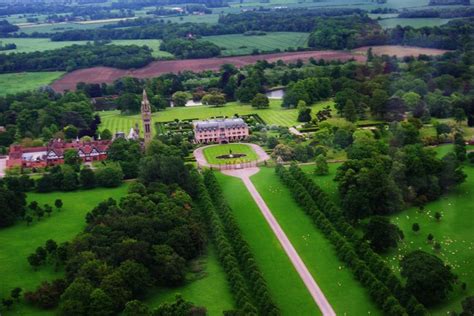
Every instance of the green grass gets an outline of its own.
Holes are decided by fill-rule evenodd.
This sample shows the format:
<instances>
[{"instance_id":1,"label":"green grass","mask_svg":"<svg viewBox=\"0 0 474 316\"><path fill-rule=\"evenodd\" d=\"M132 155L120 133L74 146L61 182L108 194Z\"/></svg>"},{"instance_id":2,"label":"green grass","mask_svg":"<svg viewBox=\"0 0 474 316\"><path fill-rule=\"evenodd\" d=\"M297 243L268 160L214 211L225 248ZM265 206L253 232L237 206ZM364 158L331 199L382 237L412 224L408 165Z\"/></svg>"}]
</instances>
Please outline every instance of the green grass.
<instances>
[{"instance_id":1,"label":"green grass","mask_svg":"<svg viewBox=\"0 0 474 316\"><path fill-rule=\"evenodd\" d=\"M427 243L427 235L431 233L437 242L441 243L442 249L437 255L446 263L451 265L453 270L459 277L459 282L467 282L467 291L463 292L458 284L446 302L431 309L432 315L446 315L448 311L461 310L460 303L466 296L474 295L474 270L472 266L474 259L474 235L472 231L472 223L474 223L474 198L474 167L466 166L464 170L468 176L466 182L457 187L448 194L444 195L436 201L427 204L423 213L418 212L417 208L413 207L396 215L391 216L392 222L398 225L403 231L405 235L405 240L398 248L390 252L386 257L393 270L399 271L398 260L409 251L420 249L435 254L432 244ZM421 229L416 235L411 229L412 223L419 223ZM433 217L435 212L439 212L443 215L439 223ZM443 146L442 151L448 146Z\"/></svg>"},{"instance_id":2,"label":"green grass","mask_svg":"<svg viewBox=\"0 0 474 316\"><path fill-rule=\"evenodd\" d=\"M26 52L24 53L39 51L51 50L73 45L75 44L84 45L90 41L52 41L48 38L0 38L0 42L7 43L13 43L17 45L17 49L0 52L3 53ZM160 48L161 40L155 39L149 40L113 40L111 44L118 45L136 45L141 46L146 45L152 49L154 57L173 57L173 55L167 52L161 51Z\"/></svg>"},{"instance_id":3,"label":"green grass","mask_svg":"<svg viewBox=\"0 0 474 316\"><path fill-rule=\"evenodd\" d=\"M258 159L258 157L254 150L248 145L240 144L225 144L221 145L218 145L205 148L203 152L206 159L210 164L232 164L244 162L254 161ZM233 155L234 154L245 154L246 156L239 158L235 158L221 159L217 158L218 156L230 154L231 151Z\"/></svg>"},{"instance_id":4,"label":"green grass","mask_svg":"<svg viewBox=\"0 0 474 316\"><path fill-rule=\"evenodd\" d=\"M335 202L339 203L338 186L338 182L333 180L336 174L337 170L343 163L328 163L329 171L328 175L315 175L314 173L315 165L307 165L301 166L302 170L312 177L313 181L323 189Z\"/></svg>"},{"instance_id":5,"label":"green grass","mask_svg":"<svg viewBox=\"0 0 474 316\"><path fill-rule=\"evenodd\" d=\"M450 21L450 19L432 18L391 18L387 19L383 19L378 21L380 25L384 28L393 28L399 25L404 27L409 26L416 28L427 27L431 27L444 25Z\"/></svg>"},{"instance_id":6,"label":"green grass","mask_svg":"<svg viewBox=\"0 0 474 316\"><path fill-rule=\"evenodd\" d=\"M247 241L258 265L268 285L269 290L272 296L283 315L319 315L320 313L305 286L280 245L257 206L240 179L226 176L220 173L215 174L222 188L225 197L229 204L232 208L237 222L243 234L244 239Z\"/></svg>"},{"instance_id":7,"label":"green grass","mask_svg":"<svg viewBox=\"0 0 474 316\"><path fill-rule=\"evenodd\" d=\"M247 104L242 104L235 102L229 103L222 107L199 106L189 107L182 107L166 108L166 110L153 113L152 118L153 122L167 122L177 119L181 120L186 119L207 119L212 117L223 116L231 117L235 114L243 115L252 114L257 114L268 124L288 127L302 124L297 121L298 109L286 109L281 107L281 100L270 100L270 107L267 109L256 109ZM121 115L119 111L103 111L98 113L100 115L102 122L100 126L100 130L108 129L112 132L121 131L127 132L137 123L141 124L141 119L140 115ZM313 107L313 112L317 112L319 108L334 103L331 101L324 101L317 104ZM156 132L156 128L152 131Z\"/></svg>"},{"instance_id":8,"label":"green grass","mask_svg":"<svg viewBox=\"0 0 474 316\"><path fill-rule=\"evenodd\" d=\"M251 54L254 49L257 49L261 51L269 51L277 49L284 50L291 47L294 48L303 47L307 47L307 40L310 33L286 32L270 32L263 36L247 36L240 34L210 36L204 37L203 40L210 41L223 49L221 53L225 56Z\"/></svg>"},{"instance_id":9,"label":"green grass","mask_svg":"<svg viewBox=\"0 0 474 316\"><path fill-rule=\"evenodd\" d=\"M63 75L63 72L21 72L23 73L0 74L0 95L12 94L24 91L33 90L49 84Z\"/></svg>"},{"instance_id":10,"label":"green grass","mask_svg":"<svg viewBox=\"0 0 474 316\"><path fill-rule=\"evenodd\" d=\"M339 261L331 244L314 225L311 220L295 202L290 192L280 181L273 168L262 168L260 172L250 178L253 182L282 228L305 263L314 278L333 307L337 315L381 315L364 287L354 279L351 270Z\"/></svg>"},{"instance_id":11,"label":"green grass","mask_svg":"<svg viewBox=\"0 0 474 316\"><path fill-rule=\"evenodd\" d=\"M110 189L100 188L88 191L79 191L67 193L57 192L46 194L28 193L28 201L36 201L41 205L47 204L54 205L55 199L59 198L63 200L63 209L59 212L55 210L50 217L45 217L39 222L35 220L29 227L23 222L19 222L14 226L6 228L0 230L0 273L1 277L0 292L3 297L14 287L20 287L26 290L33 290L39 285L41 281L54 279L62 276L62 272L55 272L52 266L44 266L35 271L31 268L26 259L28 255L34 252L37 247L44 244L46 240L53 239L58 242L62 242L70 240L80 232L85 226L85 215L100 202L110 197L118 200L127 193L127 185L125 184L118 188ZM51 314L51 311L46 312L23 304L14 304L12 313L23 314Z\"/></svg>"},{"instance_id":12,"label":"green grass","mask_svg":"<svg viewBox=\"0 0 474 316\"><path fill-rule=\"evenodd\" d=\"M213 247L210 247L206 256L200 258L194 263L200 266L204 266L203 274L201 278L194 280L189 280L186 285L171 289L167 288L160 288L156 289L149 294L147 299L145 299L145 303L151 307L157 307L161 304L174 301L176 294L182 295L184 299L192 302L197 305L206 307L209 316L217 316L222 315L223 311L230 310L234 308L233 298L226 279L226 275L219 263L217 255Z\"/></svg>"}]
</instances>

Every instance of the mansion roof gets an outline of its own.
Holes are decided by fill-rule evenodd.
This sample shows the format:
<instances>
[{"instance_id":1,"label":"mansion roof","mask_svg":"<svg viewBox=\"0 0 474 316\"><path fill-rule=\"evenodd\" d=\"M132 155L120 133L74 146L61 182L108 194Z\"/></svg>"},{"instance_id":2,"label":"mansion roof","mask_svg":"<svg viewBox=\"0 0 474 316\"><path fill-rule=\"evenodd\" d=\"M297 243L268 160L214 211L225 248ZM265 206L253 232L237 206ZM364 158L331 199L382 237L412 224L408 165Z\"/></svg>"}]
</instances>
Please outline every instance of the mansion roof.
<instances>
[{"instance_id":1,"label":"mansion roof","mask_svg":"<svg viewBox=\"0 0 474 316\"><path fill-rule=\"evenodd\" d=\"M197 131L203 131L223 129L244 128L248 127L244 120L240 118L233 118L231 119L214 119L210 120L198 121L193 122L194 128Z\"/></svg>"}]
</instances>

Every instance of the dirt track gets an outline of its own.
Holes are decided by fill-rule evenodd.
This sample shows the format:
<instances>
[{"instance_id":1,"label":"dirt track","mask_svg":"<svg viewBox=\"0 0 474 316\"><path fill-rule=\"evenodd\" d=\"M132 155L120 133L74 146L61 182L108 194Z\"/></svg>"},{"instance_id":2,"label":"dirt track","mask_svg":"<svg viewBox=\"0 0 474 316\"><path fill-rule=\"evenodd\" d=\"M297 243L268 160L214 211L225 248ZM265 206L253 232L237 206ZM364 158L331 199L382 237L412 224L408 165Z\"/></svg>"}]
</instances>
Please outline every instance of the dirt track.
<instances>
[{"instance_id":1,"label":"dirt track","mask_svg":"<svg viewBox=\"0 0 474 316\"><path fill-rule=\"evenodd\" d=\"M299 59L305 61L311 58L317 59L346 61L352 58L363 63L366 59L365 53L369 47L362 47L352 51L315 51L284 53L266 54L260 55L218 58L198 59L159 61L154 62L142 68L133 70L124 70L107 67L96 67L78 70L69 73L54 82L51 86L55 91L60 92L67 90L74 90L78 82L95 83L111 83L120 78L125 76L129 76L139 78L149 78L156 77L165 73L177 73L185 71L191 71L198 72L206 70L216 71L224 64L232 64L239 67L254 63L259 60L265 60L269 62L275 62L279 60L286 62L295 62ZM373 48L374 54L382 54L395 55L399 57L422 54L431 55L440 55L447 51L442 50L399 46L378 46Z\"/></svg>"},{"instance_id":2,"label":"dirt track","mask_svg":"<svg viewBox=\"0 0 474 316\"><path fill-rule=\"evenodd\" d=\"M67 90L74 90L78 82L97 83L111 83L120 78L125 76L129 76L139 78L149 78L156 77L165 73L179 73L187 70L197 72L208 70L217 70L224 64L233 64L238 67L254 63L259 60L266 60L269 62L275 62L279 60L286 62L295 62L299 59L305 61L311 58L329 60L338 60L345 61L353 58L359 61L365 61L365 57L359 54L355 55L349 52L333 51L310 51L306 52L283 53L221 58L195 59L181 60L159 61L154 62L142 68L134 70L124 70L106 67L96 67L77 70L67 74L53 83L51 86L55 91L60 92Z\"/></svg>"}]
</instances>

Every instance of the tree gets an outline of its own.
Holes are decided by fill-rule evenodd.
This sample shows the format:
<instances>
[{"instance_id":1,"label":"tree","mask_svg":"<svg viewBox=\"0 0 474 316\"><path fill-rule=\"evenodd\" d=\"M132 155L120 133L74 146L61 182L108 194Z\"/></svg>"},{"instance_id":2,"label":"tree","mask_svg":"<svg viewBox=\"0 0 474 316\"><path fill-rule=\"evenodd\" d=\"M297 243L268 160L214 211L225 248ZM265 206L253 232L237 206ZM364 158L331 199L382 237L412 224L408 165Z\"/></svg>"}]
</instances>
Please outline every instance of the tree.
<instances>
[{"instance_id":1,"label":"tree","mask_svg":"<svg viewBox=\"0 0 474 316\"><path fill-rule=\"evenodd\" d=\"M461 124L466 118L467 117L464 109L460 108L455 108L454 111L453 115L455 120L458 125L462 125Z\"/></svg>"},{"instance_id":2,"label":"tree","mask_svg":"<svg viewBox=\"0 0 474 316\"><path fill-rule=\"evenodd\" d=\"M260 93L257 93L251 102L252 107L258 108L259 109L268 108L269 106L269 101L268 97L264 94Z\"/></svg>"},{"instance_id":3,"label":"tree","mask_svg":"<svg viewBox=\"0 0 474 316\"><path fill-rule=\"evenodd\" d=\"M73 125L69 125L64 128L64 136L69 140L76 138L78 135L78 129Z\"/></svg>"},{"instance_id":4,"label":"tree","mask_svg":"<svg viewBox=\"0 0 474 316\"><path fill-rule=\"evenodd\" d=\"M418 223L414 223L412 226L412 231L416 233L418 233L420 230L420 225Z\"/></svg>"},{"instance_id":5,"label":"tree","mask_svg":"<svg viewBox=\"0 0 474 316\"><path fill-rule=\"evenodd\" d=\"M80 171L79 180L80 184L83 189L90 189L95 187L96 183L95 174L93 170L90 167L86 166Z\"/></svg>"},{"instance_id":6,"label":"tree","mask_svg":"<svg viewBox=\"0 0 474 316\"><path fill-rule=\"evenodd\" d=\"M156 245L153 247L154 255L154 261L156 264L156 275L155 277L166 285L177 285L183 282L185 277L185 260L177 254L170 246L166 245Z\"/></svg>"},{"instance_id":7,"label":"tree","mask_svg":"<svg viewBox=\"0 0 474 316\"><path fill-rule=\"evenodd\" d=\"M212 92L214 93L209 93L204 96L201 100L202 103L206 105L217 106L225 105L226 101L224 94L217 92Z\"/></svg>"},{"instance_id":8,"label":"tree","mask_svg":"<svg viewBox=\"0 0 474 316\"><path fill-rule=\"evenodd\" d=\"M326 175L329 173L329 169L326 158L324 155L321 154L316 157L316 166L315 171L314 171L316 175Z\"/></svg>"},{"instance_id":9,"label":"tree","mask_svg":"<svg viewBox=\"0 0 474 316\"><path fill-rule=\"evenodd\" d=\"M294 159L294 152L292 148L291 147L284 144L278 144L273 150L272 155L276 160L279 156L280 157L284 160L282 161L290 161Z\"/></svg>"},{"instance_id":10,"label":"tree","mask_svg":"<svg viewBox=\"0 0 474 316\"><path fill-rule=\"evenodd\" d=\"M77 189L78 185L78 179L77 174L71 167L67 168L67 166L64 166L62 174L63 174L62 184L61 189L65 191L72 191Z\"/></svg>"},{"instance_id":11,"label":"tree","mask_svg":"<svg viewBox=\"0 0 474 316\"><path fill-rule=\"evenodd\" d=\"M463 310L461 314L461 316L470 316L474 315L474 296L468 296L470 297L466 297L461 303Z\"/></svg>"},{"instance_id":12,"label":"tree","mask_svg":"<svg viewBox=\"0 0 474 316\"><path fill-rule=\"evenodd\" d=\"M3 298L2 300L2 304L7 310L11 310L10 309L13 304L13 300L10 298Z\"/></svg>"},{"instance_id":13,"label":"tree","mask_svg":"<svg viewBox=\"0 0 474 316\"><path fill-rule=\"evenodd\" d=\"M442 301L453 288L453 285L456 280L456 276L451 272L451 268L443 263L442 260L435 256L419 250L415 250L404 257L400 262L401 268L401 274L406 280L406 289L413 295L423 304L429 307Z\"/></svg>"},{"instance_id":14,"label":"tree","mask_svg":"<svg viewBox=\"0 0 474 316\"><path fill-rule=\"evenodd\" d=\"M442 216L440 212L435 212L434 217L437 222L438 222L440 221Z\"/></svg>"},{"instance_id":15,"label":"tree","mask_svg":"<svg viewBox=\"0 0 474 316\"><path fill-rule=\"evenodd\" d=\"M428 243L432 243L434 238L434 237L430 232L427 237L427 239Z\"/></svg>"},{"instance_id":16,"label":"tree","mask_svg":"<svg viewBox=\"0 0 474 316\"><path fill-rule=\"evenodd\" d=\"M56 199L54 205L55 203L55 207L59 210L58 211L62 208L63 204L62 200L60 199Z\"/></svg>"},{"instance_id":17,"label":"tree","mask_svg":"<svg viewBox=\"0 0 474 316\"><path fill-rule=\"evenodd\" d=\"M351 122L353 122L357 121L358 115L353 101L349 99L346 102L343 113L344 113L344 118L347 120Z\"/></svg>"},{"instance_id":18,"label":"tree","mask_svg":"<svg viewBox=\"0 0 474 316\"><path fill-rule=\"evenodd\" d=\"M365 230L364 239L368 240L372 248L377 252L384 252L392 247L396 247L398 243L403 237L403 233L396 225L391 223L389 218L381 216L373 216L370 220Z\"/></svg>"},{"instance_id":19,"label":"tree","mask_svg":"<svg viewBox=\"0 0 474 316\"><path fill-rule=\"evenodd\" d=\"M278 139L274 136L271 136L267 138L267 147L270 149L274 149L279 143Z\"/></svg>"},{"instance_id":20,"label":"tree","mask_svg":"<svg viewBox=\"0 0 474 316\"><path fill-rule=\"evenodd\" d=\"M300 100L299 102L298 100L298 105L297 107L299 111L297 120L300 122L310 122L312 118L311 117L311 108L310 108L306 106L306 102L302 100Z\"/></svg>"},{"instance_id":21,"label":"tree","mask_svg":"<svg viewBox=\"0 0 474 316\"><path fill-rule=\"evenodd\" d=\"M466 156L467 152L466 149L466 145L465 141L463 137L460 133L457 133L456 132L454 141L455 145L454 151L457 158L460 162L462 162L466 160Z\"/></svg>"},{"instance_id":22,"label":"tree","mask_svg":"<svg viewBox=\"0 0 474 316\"><path fill-rule=\"evenodd\" d=\"M114 315L117 308L113 301L102 289L98 288L93 291L90 296L90 304L88 310L88 315L99 316L105 316Z\"/></svg>"},{"instance_id":23,"label":"tree","mask_svg":"<svg viewBox=\"0 0 474 316\"><path fill-rule=\"evenodd\" d=\"M100 138L104 140L111 140L113 136L110 130L109 129L105 129L103 130L102 130L100 134Z\"/></svg>"},{"instance_id":24,"label":"tree","mask_svg":"<svg viewBox=\"0 0 474 316\"><path fill-rule=\"evenodd\" d=\"M97 169L96 174L96 181L99 186L108 187L117 187L121 185L123 177L123 173L121 167L116 164L110 164L110 162L107 166Z\"/></svg>"},{"instance_id":25,"label":"tree","mask_svg":"<svg viewBox=\"0 0 474 316\"><path fill-rule=\"evenodd\" d=\"M48 216L49 218L53 210L51 206L49 204L45 204L44 206L44 210L45 212Z\"/></svg>"},{"instance_id":26,"label":"tree","mask_svg":"<svg viewBox=\"0 0 474 316\"><path fill-rule=\"evenodd\" d=\"M28 215L25 216L25 221L27 222L27 226L29 226L33 220L32 216Z\"/></svg>"},{"instance_id":27,"label":"tree","mask_svg":"<svg viewBox=\"0 0 474 316\"><path fill-rule=\"evenodd\" d=\"M435 242L434 246L433 247L436 252L439 252L441 249L442 248L440 242Z\"/></svg>"},{"instance_id":28,"label":"tree","mask_svg":"<svg viewBox=\"0 0 474 316\"><path fill-rule=\"evenodd\" d=\"M172 96L173 105L177 107L181 107L185 106L190 97L188 93L181 91L176 91Z\"/></svg>"},{"instance_id":29,"label":"tree","mask_svg":"<svg viewBox=\"0 0 474 316\"><path fill-rule=\"evenodd\" d=\"M150 315L150 311L147 305L138 300L133 300L126 303L123 313L124 316L148 316Z\"/></svg>"},{"instance_id":30,"label":"tree","mask_svg":"<svg viewBox=\"0 0 474 316\"><path fill-rule=\"evenodd\" d=\"M13 289L12 288L10 296L18 302L19 301L22 290L22 288L18 287L17 287Z\"/></svg>"},{"instance_id":31,"label":"tree","mask_svg":"<svg viewBox=\"0 0 474 316\"><path fill-rule=\"evenodd\" d=\"M64 153L64 163L67 165L71 166L75 172L78 172L80 168L80 164L82 163L82 159L80 158L78 153L76 150L72 149L66 149Z\"/></svg>"},{"instance_id":32,"label":"tree","mask_svg":"<svg viewBox=\"0 0 474 316\"><path fill-rule=\"evenodd\" d=\"M37 254L33 253L28 256L27 259L29 263L35 270L41 265L41 261Z\"/></svg>"}]
</instances>

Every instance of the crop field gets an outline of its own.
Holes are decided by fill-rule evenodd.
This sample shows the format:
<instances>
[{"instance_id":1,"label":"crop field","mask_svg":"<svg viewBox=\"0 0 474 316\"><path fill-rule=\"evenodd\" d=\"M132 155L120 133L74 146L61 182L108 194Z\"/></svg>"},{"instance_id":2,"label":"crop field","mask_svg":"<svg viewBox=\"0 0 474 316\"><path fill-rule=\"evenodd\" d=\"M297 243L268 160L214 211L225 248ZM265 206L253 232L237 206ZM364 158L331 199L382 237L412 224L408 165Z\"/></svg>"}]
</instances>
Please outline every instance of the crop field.
<instances>
[{"instance_id":1,"label":"crop field","mask_svg":"<svg viewBox=\"0 0 474 316\"><path fill-rule=\"evenodd\" d=\"M65 72L21 72L23 73L0 74L0 95L12 94L24 91L33 90L48 85L55 80L62 76Z\"/></svg>"},{"instance_id":2,"label":"crop field","mask_svg":"<svg viewBox=\"0 0 474 316\"><path fill-rule=\"evenodd\" d=\"M124 70L107 67L95 67L77 70L69 73L60 80L56 81L52 86L55 91L60 92L66 90L75 90L77 83L81 82L92 83L111 83L120 78L126 76L140 78L152 78L167 73L178 73L186 70L195 72L210 71L218 71L223 64L232 64L239 68L249 64L253 64L260 60L265 60L271 63L281 60L287 63L295 62L298 60L306 61L312 58L317 59L346 61L353 59L360 61L366 61L365 56L344 51L324 50L326 51L316 51L290 52L267 54L232 57L227 57L198 59L155 61L144 67L133 70Z\"/></svg>"},{"instance_id":3,"label":"crop field","mask_svg":"<svg viewBox=\"0 0 474 316\"><path fill-rule=\"evenodd\" d=\"M55 23L53 24L49 23L29 25L21 25L19 32L23 32L27 34L31 34L35 32L46 33L50 33L66 31L70 30L83 29L94 29L105 25L115 23L113 22L100 23L90 24L82 24L70 22L63 22L59 23Z\"/></svg>"},{"instance_id":4,"label":"crop field","mask_svg":"<svg viewBox=\"0 0 474 316\"><path fill-rule=\"evenodd\" d=\"M203 37L203 40L209 41L217 45L222 49L222 55L227 56L251 54L256 48L260 51L271 51L277 49L283 50L290 48L307 47L307 40L310 33L286 32L270 32L265 35L259 36L246 36L241 34L223 35Z\"/></svg>"},{"instance_id":5,"label":"crop field","mask_svg":"<svg viewBox=\"0 0 474 316\"><path fill-rule=\"evenodd\" d=\"M261 168L260 172L250 178L290 240L325 295L335 310L337 315L382 315L371 299L367 291L360 283L355 280L351 271L339 261L332 246L314 225L312 221L296 203L288 189L280 181L273 168Z\"/></svg>"},{"instance_id":6,"label":"crop field","mask_svg":"<svg viewBox=\"0 0 474 316\"><path fill-rule=\"evenodd\" d=\"M305 286L271 230L263 216L241 180L237 178L226 176L221 173L216 173L216 176L222 188L225 197L231 208L233 209L235 218L242 232L244 238L248 243L251 250L266 282L272 297L281 311L282 315L319 315L321 314Z\"/></svg>"},{"instance_id":7,"label":"crop field","mask_svg":"<svg viewBox=\"0 0 474 316\"><path fill-rule=\"evenodd\" d=\"M451 19L433 18L391 18L387 19L382 19L378 21L381 26L386 29L389 28L393 28L399 25L403 27L410 26L415 28L428 27L440 26L448 23Z\"/></svg>"},{"instance_id":8,"label":"crop field","mask_svg":"<svg viewBox=\"0 0 474 316\"><path fill-rule=\"evenodd\" d=\"M474 220L474 201L472 197L474 193L474 169L473 165L463 168L468 176L465 182L437 200L426 205L424 211L420 212L418 208L413 207L392 216L392 222L398 225L403 231L405 235L405 240L398 248L390 252L386 257L393 270L399 271L398 259L409 251L419 249L435 254L452 267L454 273L458 275L459 282L445 303L432 309L432 313L438 315L446 314L450 311L462 309L460 303L465 296L474 295L474 271L471 266L474 261L474 237L472 233L472 224ZM441 243L441 249L438 253L433 250L433 244L427 242L427 236L430 232L434 237L434 242ZM419 233L414 233L411 228L414 223L419 223L420 229ZM440 212L443 216L439 222L434 219L435 212ZM467 282L467 291L461 291L460 286L461 282Z\"/></svg>"},{"instance_id":9,"label":"crop field","mask_svg":"<svg viewBox=\"0 0 474 316\"><path fill-rule=\"evenodd\" d=\"M24 291L35 289L41 281L54 279L61 276L63 272L55 272L53 266L44 266L35 271L28 263L26 258L39 246L44 244L46 240L53 239L58 242L63 242L71 239L85 227L85 215L100 202L110 197L117 200L126 194L127 185L125 184L120 187L112 189L99 188L87 191L79 191L66 193L62 192L55 192L47 194L28 193L28 201L36 201L41 205L48 204L53 205L56 198L62 199L64 205L61 211L54 211L50 217L45 217L39 222L35 219L29 227L21 221L14 225L0 230L0 273L1 277L0 288L0 293L6 294L15 287L21 287ZM14 305L12 313L34 315L51 314L51 311L45 312L22 303Z\"/></svg>"},{"instance_id":10,"label":"crop field","mask_svg":"<svg viewBox=\"0 0 474 316\"><path fill-rule=\"evenodd\" d=\"M73 45L77 44L82 46L90 41L52 41L48 38L0 38L0 42L7 43L13 43L17 45L17 49L13 50L1 51L0 53L24 53L39 51L51 50ZM153 39L148 40L113 40L111 44L120 45L136 45L141 46L146 45L153 50L152 56L156 57L173 57L173 55L167 52L161 51L160 48L161 40Z\"/></svg>"},{"instance_id":11,"label":"crop field","mask_svg":"<svg viewBox=\"0 0 474 316\"><path fill-rule=\"evenodd\" d=\"M205 148L203 152L206 159L210 164L215 164L238 163L243 162L254 161L258 159L258 157L254 150L250 146L243 144L224 144L226 145L213 146ZM232 154L236 155L239 154L244 154L244 157L236 158L231 158L221 159L217 156Z\"/></svg>"},{"instance_id":12,"label":"crop field","mask_svg":"<svg viewBox=\"0 0 474 316\"><path fill-rule=\"evenodd\" d=\"M299 124L296 120L298 109L285 109L280 106L282 100L270 100L270 107L267 109L257 109L253 108L249 105L242 105L235 102L229 103L222 107L197 106L191 107L181 107L167 108L166 110L153 113L152 118L153 122L167 122L176 119L182 120L185 119L208 119L212 117L232 117L236 114L242 115L257 114L268 124L273 124L283 126L291 126ZM141 126L141 119L140 115L121 115L119 111L104 111L98 112L102 122L100 126L100 130L108 129L113 133L119 131L127 132L137 123ZM332 101L326 101L314 106L318 106Z\"/></svg>"}]
</instances>

